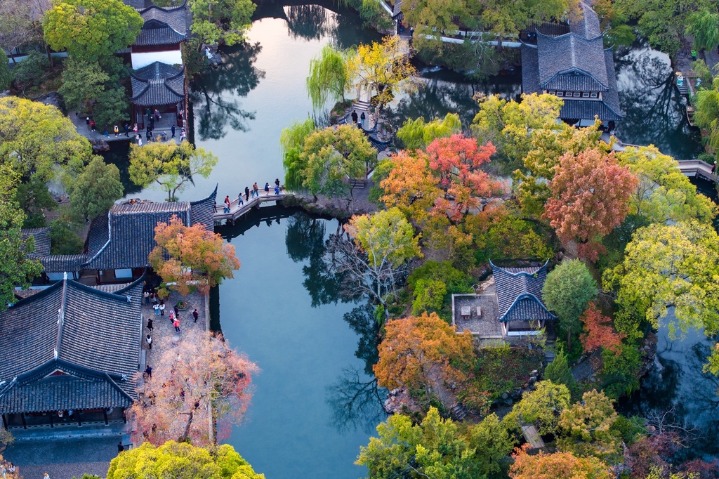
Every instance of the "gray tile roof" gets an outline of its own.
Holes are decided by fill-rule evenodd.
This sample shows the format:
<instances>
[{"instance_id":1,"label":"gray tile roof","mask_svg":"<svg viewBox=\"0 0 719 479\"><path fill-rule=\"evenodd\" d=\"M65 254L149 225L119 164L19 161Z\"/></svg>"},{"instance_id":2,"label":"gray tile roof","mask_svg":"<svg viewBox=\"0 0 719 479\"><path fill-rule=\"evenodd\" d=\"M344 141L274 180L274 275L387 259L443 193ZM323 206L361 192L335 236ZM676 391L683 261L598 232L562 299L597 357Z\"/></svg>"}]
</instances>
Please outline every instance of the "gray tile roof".
<instances>
[{"instance_id":1,"label":"gray tile roof","mask_svg":"<svg viewBox=\"0 0 719 479\"><path fill-rule=\"evenodd\" d=\"M134 384L133 381L81 369L60 361L55 360L0 389L0 411L7 414L27 412L42 412L74 409L75 410L117 407L125 408L131 405L133 398L117 384Z\"/></svg>"},{"instance_id":2,"label":"gray tile roof","mask_svg":"<svg viewBox=\"0 0 719 479\"><path fill-rule=\"evenodd\" d=\"M184 3L177 7L163 8L154 5L144 9L139 12L143 18L144 24L141 31L133 45L138 46L161 45L169 45L176 44L183 41L187 38L188 30L188 16L186 4Z\"/></svg>"},{"instance_id":3,"label":"gray tile roof","mask_svg":"<svg viewBox=\"0 0 719 479\"><path fill-rule=\"evenodd\" d=\"M560 118L568 120L593 120L596 114L602 121L616 121L624 117L618 114L603 101L573 99L571 100L565 100L562 108L560 112Z\"/></svg>"},{"instance_id":4,"label":"gray tile roof","mask_svg":"<svg viewBox=\"0 0 719 479\"><path fill-rule=\"evenodd\" d=\"M123 0L123 3L136 9L137 10L142 10L152 6L152 4L151 0Z\"/></svg>"},{"instance_id":5,"label":"gray tile roof","mask_svg":"<svg viewBox=\"0 0 719 479\"><path fill-rule=\"evenodd\" d=\"M580 1L579 4L581 11L576 11L575 15L570 15L569 23L571 31L583 37L583 38L592 39L602 35L600 23L598 16L588 3L584 1Z\"/></svg>"},{"instance_id":6,"label":"gray tile roof","mask_svg":"<svg viewBox=\"0 0 719 479\"><path fill-rule=\"evenodd\" d=\"M98 218L92 223L88 239L88 255L90 259L82 266L87 269L109 269L138 268L146 266L149 253L155 247L154 228L160 222L168 222L173 215L177 216L187 225L202 224L211 231L214 226L213 216L217 187L210 196L202 200L190 203L186 202L129 202L114 205L105 218Z\"/></svg>"},{"instance_id":7,"label":"gray tile roof","mask_svg":"<svg viewBox=\"0 0 719 479\"><path fill-rule=\"evenodd\" d=\"M143 278L113 293L104 292L70 280L61 281L39 293L20 301L0 314L0 413L25 411L25 412L129 405L134 387L131 377L138 369L142 335L141 309Z\"/></svg>"},{"instance_id":8,"label":"gray tile roof","mask_svg":"<svg viewBox=\"0 0 719 479\"><path fill-rule=\"evenodd\" d=\"M607 70L604 57L603 39L601 36L588 40L574 33L553 37L537 33L537 41L539 76L539 85L545 89L553 89L547 86L554 82L559 82L558 76L577 75L587 77L587 82L594 80L594 86L591 91L602 91L608 88Z\"/></svg>"},{"instance_id":9,"label":"gray tile roof","mask_svg":"<svg viewBox=\"0 0 719 479\"><path fill-rule=\"evenodd\" d=\"M43 227L41 228L36 228L24 229L21 231L23 238L33 237L35 245L34 255L43 256L50 254L51 246L50 231L48 227Z\"/></svg>"},{"instance_id":10,"label":"gray tile roof","mask_svg":"<svg viewBox=\"0 0 719 479\"><path fill-rule=\"evenodd\" d=\"M184 100L184 86L185 82L184 67L176 68L173 66L158 62L153 63L135 71L131 74L132 94L131 103L141 106L156 106L177 104Z\"/></svg>"},{"instance_id":11,"label":"gray tile roof","mask_svg":"<svg viewBox=\"0 0 719 479\"><path fill-rule=\"evenodd\" d=\"M499 317L499 321L506 322L517 321L550 320L557 318L547 310L542 301L542 289L547 275L546 264L540 266L520 268L503 268L492 264L496 287Z\"/></svg>"},{"instance_id":12,"label":"gray tile roof","mask_svg":"<svg viewBox=\"0 0 719 479\"><path fill-rule=\"evenodd\" d=\"M614 66L613 53L611 49L602 50L603 64L606 71L607 87L601 90L602 100L578 99L564 99L564 104L560 113L560 118L568 120L593 119L596 114L602 121L616 121L622 119L624 115L620 107ZM546 90L556 90L571 91L575 88L579 91L592 91L588 88L599 84L587 76L573 72L556 76L551 83L552 88L544 88L539 81L539 60L540 52L538 46L523 44L521 48L522 72L522 87L524 93L540 93Z\"/></svg>"},{"instance_id":13,"label":"gray tile roof","mask_svg":"<svg viewBox=\"0 0 719 479\"><path fill-rule=\"evenodd\" d=\"M75 255L58 255L38 256L37 258L42 264L46 273L52 273L75 272L80 270L82 265L88 260L88 256L84 254L77 254Z\"/></svg>"}]
</instances>

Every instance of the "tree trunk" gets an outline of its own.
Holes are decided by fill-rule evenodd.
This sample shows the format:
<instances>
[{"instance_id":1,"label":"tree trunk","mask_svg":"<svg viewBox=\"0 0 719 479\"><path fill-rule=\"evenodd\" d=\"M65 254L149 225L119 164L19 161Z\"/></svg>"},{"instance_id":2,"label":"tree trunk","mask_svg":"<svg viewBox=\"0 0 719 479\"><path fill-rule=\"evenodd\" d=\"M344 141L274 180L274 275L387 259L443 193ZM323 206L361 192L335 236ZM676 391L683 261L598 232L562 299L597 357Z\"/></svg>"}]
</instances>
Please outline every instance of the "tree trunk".
<instances>
[{"instance_id":1,"label":"tree trunk","mask_svg":"<svg viewBox=\"0 0 719 479\"><path fill-rule=\"evenodd\" d=\"M187 421L185 429L182 436L179 438L178 442L187 442L191 425L193 420L194 413L195 412L191 411L188 413L188 421Z\"/></svg>"}]
</instances>

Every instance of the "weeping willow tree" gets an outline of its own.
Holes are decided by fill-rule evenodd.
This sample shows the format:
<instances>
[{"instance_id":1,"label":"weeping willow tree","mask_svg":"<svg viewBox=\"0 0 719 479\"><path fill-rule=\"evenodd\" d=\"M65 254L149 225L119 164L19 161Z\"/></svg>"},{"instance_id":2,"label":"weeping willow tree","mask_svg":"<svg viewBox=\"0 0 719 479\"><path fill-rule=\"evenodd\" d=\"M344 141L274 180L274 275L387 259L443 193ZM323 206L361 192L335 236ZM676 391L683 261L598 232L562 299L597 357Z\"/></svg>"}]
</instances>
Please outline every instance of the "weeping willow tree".
<instances>
[{"instance_id":1,"label":"weeping willow tree","mask_svg":"<svg viewBox=\"0 0 719 479\"><path fill-rule=\"evenodd\" d=\"M291 190L298 190L303 188L302 184L303 180L302 174L305 164L300 155L303 149L305 139L315 130L315 125L313 120L309 118L301 122L297 122L282 130L280 138L283 154L283 163L285 171L285 186Z\"/></svg>"},{"instance_id":2,"label":"weeping willow tree","mask_svg":"<svg viewBox=\"0 0 719 479\"><path fill-rule=\"evenodd\" d=\"M335 49L328 45L323 48L319 56L311 60L310 65L310 72L306 82L308 92L314 108L318 109L322 108L329 99L337 100L344 100L344 93L349 83L346 58L344 53Z\"/></svg>"},{"instance_id":3,"label":"weeping willow tree","mask_svg":"<svg viewBox=\"0 0 719 479\"><path fill-rule=\"evenodd\" d=\"M719 151L719 77L715 77L711 89L702 89L697 92L695 98L696 110L695 121L698 126L704 129L708 130L708 145L715 151Z\"/></svg>"}]
</instances>

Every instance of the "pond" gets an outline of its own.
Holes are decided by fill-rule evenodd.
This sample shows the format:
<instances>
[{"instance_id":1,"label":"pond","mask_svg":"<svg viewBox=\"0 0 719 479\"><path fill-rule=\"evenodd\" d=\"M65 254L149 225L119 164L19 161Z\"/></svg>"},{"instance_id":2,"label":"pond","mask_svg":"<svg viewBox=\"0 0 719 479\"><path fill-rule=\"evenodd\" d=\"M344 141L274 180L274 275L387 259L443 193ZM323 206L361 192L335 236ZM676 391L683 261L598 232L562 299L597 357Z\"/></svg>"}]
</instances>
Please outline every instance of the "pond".
<instances>
[{"instance_id":1,"label":"pond","mask_svg":"<svg viewBox=\"0 0 719 479\"><path fill-rule=\"evenodd\" d=\"M268 479L294 479L298 477L311 477L315 479L356 479L364 474L363 468L353 465L361 445L365 445L375 426L385 418L381 403L384 396L367 371L376 355L376 322L361 304L338 302L338 283L327 271L322 260L327 234L337 231L337 221L312 218L302 212L292 212L276 207L263 207L234 227L222 227L217 230L234 245L243 264L234 278L223 282L215 299L214 316L229 342L258 364L261 370L254 382L255 394L244 423L232 430L227 441L260 472L265 473Z\"/></svg>"}]
</instances>

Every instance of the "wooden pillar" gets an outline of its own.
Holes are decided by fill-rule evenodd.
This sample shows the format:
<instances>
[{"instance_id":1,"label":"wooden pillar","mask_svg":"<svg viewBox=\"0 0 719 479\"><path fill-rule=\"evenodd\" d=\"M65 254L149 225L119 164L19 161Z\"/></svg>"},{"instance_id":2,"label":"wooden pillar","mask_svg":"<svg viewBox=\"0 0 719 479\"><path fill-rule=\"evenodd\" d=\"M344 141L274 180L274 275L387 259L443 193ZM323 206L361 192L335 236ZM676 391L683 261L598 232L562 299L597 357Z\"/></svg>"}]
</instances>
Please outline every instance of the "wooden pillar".
<instances>
[{"instance_id":1,"label":"wooden pillar","mask_svg":"<svg viewBox=\"0 0 719 479\"><path fill-rule=\"evenodd\" d=\"M51 413L50 415L49 413L49 416L51 428L54 428L53 414L55 413Z\"/></svg>"},{"instance_id":2,"label":"wooden pillar","mask_svg":"<svg viewBox=\"0 0 719 479\"><path fill-rule=\"evenodd\" d=\"M2 414L2 418L3 426L5 429L8 429L8 422L6 416L6 414Z\"/></svg>"},{"instance_id":3,"label":"wooden pillar","mask_svg":"<svg viewBox=\"0 0 719 479\"><path fill-rule=\"evenodd\" d=\"M103 413L105 424L106 425L108 425L109 424L108 419L107 410L105 409L103 409Z\"/></svg>"},{"instance_id":4,"label":"wooden pillar","mask_svg":"<svg viewBox=\"0 0 719 479\"><path fill-rule=\"evenodd\" d=\"M24 429L27 429L27 426L25 416L25 412L21 413L21 421Z\"/></svg>"}]
</instances>

